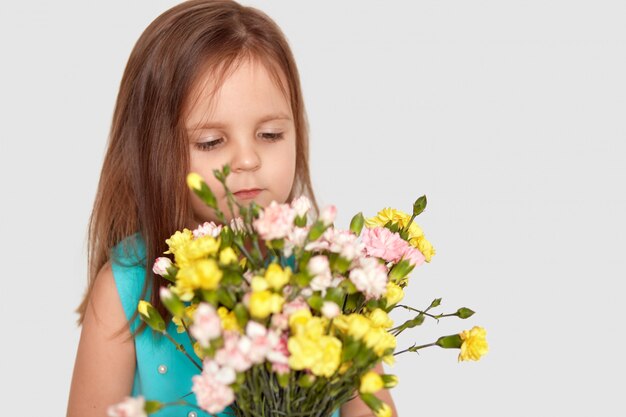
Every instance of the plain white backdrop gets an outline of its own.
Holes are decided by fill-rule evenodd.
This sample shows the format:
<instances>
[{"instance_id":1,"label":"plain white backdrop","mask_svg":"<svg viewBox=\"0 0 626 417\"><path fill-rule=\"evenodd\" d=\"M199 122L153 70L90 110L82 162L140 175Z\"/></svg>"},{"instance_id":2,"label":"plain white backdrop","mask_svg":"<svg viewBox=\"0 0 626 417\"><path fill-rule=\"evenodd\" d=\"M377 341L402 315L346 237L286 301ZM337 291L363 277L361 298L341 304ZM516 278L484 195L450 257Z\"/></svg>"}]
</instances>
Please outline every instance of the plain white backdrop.
<instances>
[{"instance_id":1,"label":"plain white backdrop","mask_svg":"<svg viewBox=\"0 0 626 417\"><path fill-rule=\"evenodd\" d=\"M626 80L626 3L622 1L301 1L279 1L242 1L266 11L283 28L297 58L310 122L313 182L321 205L335 203L339 209L338 225L345 227L358 210L370 216L386 205L409 211L414 198L426 193L429 207L417 220L438 251L432 262L415 270L405 304L425 308L433 298L443 297L442 312L466 306L478 311L472 319L429 322L399 337L399 349L480 324L487 328L491 352L479 363L456 363L456 352L437 349L400 355L395 366L385 368L399 376L400 385L392 391L400 416L572 416L617 415L623 408L623 376L626 372L623 298L626 273ZM151 21L178 1L33 1L0 4L0 136L2 267L0 367L2 415L64 415L79 331L74 311L86 285L86 229L105 149L115 98L126 60L139 35ZM398 312L393 317L397 322L409 316Z\"/></svg>"}]
</instances>

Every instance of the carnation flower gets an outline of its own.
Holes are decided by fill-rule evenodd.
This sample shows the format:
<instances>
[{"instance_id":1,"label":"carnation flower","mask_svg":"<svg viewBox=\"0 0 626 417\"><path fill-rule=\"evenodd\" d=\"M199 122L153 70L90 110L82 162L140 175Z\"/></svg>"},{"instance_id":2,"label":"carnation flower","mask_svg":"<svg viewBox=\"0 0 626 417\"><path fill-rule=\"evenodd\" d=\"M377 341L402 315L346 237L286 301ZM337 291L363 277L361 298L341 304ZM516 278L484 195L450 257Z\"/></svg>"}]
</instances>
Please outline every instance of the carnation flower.
<instances>
[{"instance_id":1,"label":"carnation flower","mask_svg":"<svg viewBox=\"0 0 626 417\"><path fill-rule=\"evenodd\" d=\"M244 335L243 336L236 332L225 332L224 337L224 346L216 352L215 357L216 364L226 367L231 368L238 372L243 372L247 370L252 366L252 362L249 356L249 353L252 345L250 339Z\"/></svg>"},{"instance_id":2,"label":"carnation flower","mask_svg":"<svg viewBox=\"0 0 626 417\"><path fill-rule=\"evenodd\" d=\"M323 316L329 319L335 318L339 315L341 311L339 307L336 303L328 301L324 301L321 311Z\"/></svg>"},{"instance_id":3,"label":"carnation flower","mask_svg":"<svg viewBox=\"0 0 626 417\"><path fill-rule=\"evenodd\" d=\"M408 243L400 237L399 233L392 233L389 229L382 227L369 228L364 229L361 235L367 255L377 257L389 262L398 263L409 247Z\"/></svg>"},{"instance_id":4,"label":"carnation flower","mask_svg":"<svg viewBox=\"0 0 626 417\"><path fill-rule=\"evenodd\" d=\"M253 225L256 230L264 240L268 240L281 239L287 237L294 226L295 212L288 204L279 204L274 201L272 201L268 207L267 207L259 213L259 218L253 221Z\"/></svg>"},{"instance_id":5,"label":"carnation flower","mask_svg":"<svg viewBox=\"0 0 626 417\"><path fill-rule=\"evenodd\" d=\"M194 313L193 320L193 324L189 329L191 334L198 342L202 347L208 347L211 340L221 336L221 321L213 306L207 303L203 302L198 305L198 306Z\"/></svg>"},{"instance_id":6,"label":"carnation flower","mask_svg":"<svg viewBox=\"0 0 626 417\"><path fill-rule=\"evenodd\" d=\"M387 282L387 269L374 258L360 258L358 264L359 266L350 271L349 278L359 291L364 292L366 299L379 298L385 294Z\"/></svg>"},{"instance_id":7,"label":"carnation flower","mask_svg":"<svg viewBox=\"0 0 626 417\"><path fill-rule=\"evenodd\" d=\"M330 225L334 222L336 215L337 210L335 206L334 205L330 205L326 207L322 210L322 211L319 218L325 226L329 226Z\"/></svg>"},{"instance_id":8,"label":"carnation flower","mask_svg":"<svg viewBox=\"0 0 626 417\"><path fill-rule=\"evenodd\" d=\"M475 326L470 330L465 330L459 335L463 341L459 355L458 360L463 361L472 360L477 361L488 352L488 344L486 340L486 331L483 327Z\"/></svg>"},{"instance_id":9,"label":"carnation flower","mask_svg":"<svg viewBox=\"0 0 626 417\"><path fill-rule=\"evenodd\" d=\"M306 196L301 196L296 199L292 201L291 206L295 211L297 216L304 217L312 207L311 202Z\"/></svg>"},{"instance_id":10,"label":"carnation flower","mask_svg":"<svg viewBox=\"0 0 626 417\"><path fill-rule=\"evenodd\" d=\"M145 404L145 400L143 396L139 396L135 398L127 397L121 402L117 404L107 407L107 415L110 417L148 417L144 409Z\"/></svg>"},{"instance_id":11,"label":"carnation flower","mask_svg":"<svg viewBox=\"0 0 626 417\"><path fill-rule=\"evenodd\" d=\"M153 265L152 271L156 274L162 276L168 275L167 274L167 268L171 267L172 266L172 262L169 258L165 257L158 257L155 261Z\"/></svg>"},{"instance_id":12,"label":"carnation flower","mask_svg":"<svg viewBox=\"0 0 626 417\"><path fill-rule=\"evenodd\" d=\"M232 368L224 367L220 367L214 360L205 360L203 364L203 370L201 374L192 376L192 390L196 396L199 407L212 414L216 414L224 410L230 404L234 401L235 397L233 389L229 385L236 380L236 375Z\"/></svg>"},{"instance_id":13,"label":"carnation flower","mask_svg":"<svg viewBox=\"0 0 626 417\"><path fill-rule=\"evenodd\" d=\"M196 238L207 235L211 236L215 238L220 235L222 229L222 225L217 225L213 222L206 222L196 228L193 232L193 236Z\"/></svg>"}]
</instances>

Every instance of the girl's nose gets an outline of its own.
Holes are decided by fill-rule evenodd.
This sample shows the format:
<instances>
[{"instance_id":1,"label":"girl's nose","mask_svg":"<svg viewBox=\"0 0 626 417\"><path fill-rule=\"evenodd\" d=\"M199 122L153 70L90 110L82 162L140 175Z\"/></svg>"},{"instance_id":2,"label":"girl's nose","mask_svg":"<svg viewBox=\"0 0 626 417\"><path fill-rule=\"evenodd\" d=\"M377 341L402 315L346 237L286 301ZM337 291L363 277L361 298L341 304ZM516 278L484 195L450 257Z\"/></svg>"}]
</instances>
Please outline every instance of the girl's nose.
<instances>
[{"instance_id":1,"label":"girl's nose","mask_svg":"<svg viewBox=\"0 0 626 417\"><path fill-rule=\"evenodd\" d=\"M242 171L254 171L261 167L261 159L255 146L246 141L236 148L231 163L231 168L233 172Z\"/></svg>"}]
</instances>

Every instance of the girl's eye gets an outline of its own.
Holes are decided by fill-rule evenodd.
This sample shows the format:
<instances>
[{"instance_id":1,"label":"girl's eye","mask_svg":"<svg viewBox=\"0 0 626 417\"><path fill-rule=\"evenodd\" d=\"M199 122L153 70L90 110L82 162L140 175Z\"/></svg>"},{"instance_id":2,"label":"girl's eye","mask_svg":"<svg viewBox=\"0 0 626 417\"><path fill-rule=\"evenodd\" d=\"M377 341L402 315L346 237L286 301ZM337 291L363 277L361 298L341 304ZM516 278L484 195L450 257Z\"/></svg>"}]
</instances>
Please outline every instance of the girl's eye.
<instances>
[{"instance_id":1,"label":"girl's eye","mask_svg":"<svg viewBox=\"0 0 626 417\"><path fill-rule=\"evenodd\" d=\"M210 150L217 146L223 142L223 138L218 138L220 139L217 139L205 142L200 142L196 143L196 147L201 150Z\"/></svg>"},{"instance_id":2,"label":"girl's eye","mask_svg":"<svg viewBox=\"0 0 626 417\"><path fill-rule=\"evenodd\" d=\"M260 136L264 139L271 142L279 140L283 138L283 134L282 132L276 133L271 133L267 132L265 133L261 133Z\"/></svg>"}]
</instances>

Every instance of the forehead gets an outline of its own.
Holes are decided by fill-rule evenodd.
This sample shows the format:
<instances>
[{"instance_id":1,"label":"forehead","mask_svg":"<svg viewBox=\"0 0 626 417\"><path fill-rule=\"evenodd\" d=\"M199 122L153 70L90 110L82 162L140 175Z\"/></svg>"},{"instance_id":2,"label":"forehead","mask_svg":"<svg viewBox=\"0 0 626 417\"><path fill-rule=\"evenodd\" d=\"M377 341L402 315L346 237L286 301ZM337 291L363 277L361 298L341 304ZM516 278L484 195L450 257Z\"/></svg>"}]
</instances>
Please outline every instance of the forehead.
<instances>
[{"instance_id":1,"label":"forehead","mask_svg":"<svg viewBox=\"0 0 626 417\"><path fill-rule=\"evenodd\" d=\"M283 71L276 65L252 58L244 58L215 67L210 67L202 71L195 81L188 96L183 117L188 128L215 118L253 116L261 111L268 114L279 113L285 113L291 116L292 112L288 83Z\"/></svg>"}]
</instances>

